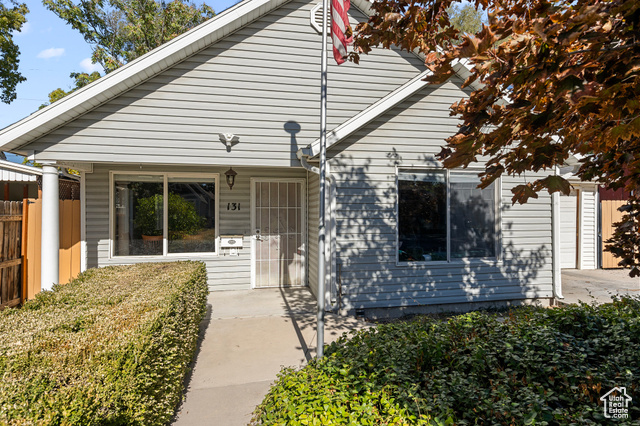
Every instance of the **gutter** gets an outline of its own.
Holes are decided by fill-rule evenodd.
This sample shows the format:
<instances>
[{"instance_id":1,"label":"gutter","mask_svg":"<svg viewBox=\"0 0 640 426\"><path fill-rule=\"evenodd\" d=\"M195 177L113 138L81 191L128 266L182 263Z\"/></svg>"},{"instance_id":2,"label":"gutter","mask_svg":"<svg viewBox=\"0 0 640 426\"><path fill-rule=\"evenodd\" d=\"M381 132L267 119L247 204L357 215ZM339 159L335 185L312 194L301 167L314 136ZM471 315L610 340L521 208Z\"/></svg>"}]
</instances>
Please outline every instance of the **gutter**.
<instances>
[{"instance_id":1,"label":"gutter","mask_svg":"<svg viewBox=\"0 0 640 426\"><path fill-rule=\"evenodd\" d=\"M307 162L307 158L310 156L308 152L310 150L307 148L300 148L296 153L298 159L303 167L307 170L311 172L319 175L320 171L318 167L312 166Z\"/></svg>"}]
</instances>

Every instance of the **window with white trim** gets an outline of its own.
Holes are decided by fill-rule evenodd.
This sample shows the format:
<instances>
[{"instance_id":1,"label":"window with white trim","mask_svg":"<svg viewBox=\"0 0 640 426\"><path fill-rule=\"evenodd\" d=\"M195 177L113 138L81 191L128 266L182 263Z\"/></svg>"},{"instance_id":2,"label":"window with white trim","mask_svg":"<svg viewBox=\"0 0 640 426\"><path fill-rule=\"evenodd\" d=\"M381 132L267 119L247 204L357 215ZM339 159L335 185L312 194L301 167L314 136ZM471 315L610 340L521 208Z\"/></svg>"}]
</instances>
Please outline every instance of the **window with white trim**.
<instances>
[{"instance_id":1,"label":"window with white trim","mask_svg":"<svg viewBox=\"0 0 640 426\"><path fill-rule=\"evenodd\" d=\"M480 182L477 173L462 171L434 170L419 171L401 170L398 174L398 236L398 262L409 262L450 261L460 259L487 258L496 257L497 239L496 189L495 182L483 190L477 187Z\"/></svg>"},{"instance_id":2,"label":"window with white trim","mask_svg":"<svg viewBox=\"0 0 640 426\"><path fill-rule=\"evenodd\" d=\"M216 175L202 175L195 177L187 175L161 174L138 174L116 173L113 176L113 241L112 252L113 256L163 256L175 254L216 253Z\"/></svg>"}]
</instances>

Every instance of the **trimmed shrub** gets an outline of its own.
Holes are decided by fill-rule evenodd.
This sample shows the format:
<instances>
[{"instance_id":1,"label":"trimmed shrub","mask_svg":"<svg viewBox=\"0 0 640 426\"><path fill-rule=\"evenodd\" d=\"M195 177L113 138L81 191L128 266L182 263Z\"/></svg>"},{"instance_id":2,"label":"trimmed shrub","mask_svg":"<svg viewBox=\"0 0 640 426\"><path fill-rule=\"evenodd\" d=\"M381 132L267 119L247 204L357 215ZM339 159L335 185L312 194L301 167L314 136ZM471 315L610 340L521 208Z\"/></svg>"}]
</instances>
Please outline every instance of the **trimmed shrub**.
<instances>
[{"instance_id":1,"label":"trimmed shrub","mask_svg":"<svg viewBox=\"0 0 640 426\"><path fill-rule=\"evenodd\" d=\"M19 310L4 310L0 316L0 424L161 425L170 420L182 396L183 380L196 348L199 325L206 311L207 286L205 264L194 262L153 263L90 269L68 284L55 286L52 291L43 292Z\"/></svg>"},{"instance_id":2,"label":"trimmed shrub","mask_svg":"<svg viewBox=\"0 0 640 426\"><path fill-rule=\"evenodd\" d=\"M386 424L460 425L479 424L510 425L596 425L606 423L600 397L616 386L624 387L633 399L627 419L615 419L618 425L640 424L640 299L624 298L602 306L578 305L555 309L525 307L511 310L506 316L476 312L440 320L423 316L412 321L385 324L343 337L327 348L325 359L314 361L299 371L285 369L254 414L253 424L285 425L347 424L351 425Z\"/></svg>"}]
</instances>

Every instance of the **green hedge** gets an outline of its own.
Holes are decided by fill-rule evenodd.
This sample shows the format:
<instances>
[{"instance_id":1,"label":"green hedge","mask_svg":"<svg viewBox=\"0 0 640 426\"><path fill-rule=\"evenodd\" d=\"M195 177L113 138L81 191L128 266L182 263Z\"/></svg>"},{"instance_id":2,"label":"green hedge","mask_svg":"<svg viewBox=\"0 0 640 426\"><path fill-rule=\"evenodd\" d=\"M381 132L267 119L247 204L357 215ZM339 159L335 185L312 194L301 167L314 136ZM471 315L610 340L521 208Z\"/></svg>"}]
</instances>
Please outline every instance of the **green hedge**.
<instances>
[{"instance_id":1,"label":"green hedge","mask_svg":"<svg viewBox=\"0 0 640 426\"><path fill-rule=\"evenodd\" d=\"M4 310L0 316L0 424L15 424L144 425L165 424L171 419L182 395L184 377L196 348L199 325L205 313L207 292L205 264L194 262L173 263L155 263L110 267L88 270L71 283L54 287L52 291L42 293L19 310Z\"/></svg>"},{"instance_id":2,"label":"green hedge","mask_svg":"<svg viewBox=\"0 0 640 426\"><path fill-rule=\"evenodd\" d=\"M512 310L507 314L470 313L441 320L423 317L410 322L397 322L358 332L350 338L345 336L327 348L325 358L318 362L314 361L300 371L285 369L254 414L253 424L276 425L308 425L331 424L367 425L391 424L520 425L597 425L606 423L599 398L615 386L624 386L633 398L629 420L614 420L617 425L640 424L640 299L625 298L599 307L584 305L552 309L526 307Z\"/></svg>"}]
</instances>

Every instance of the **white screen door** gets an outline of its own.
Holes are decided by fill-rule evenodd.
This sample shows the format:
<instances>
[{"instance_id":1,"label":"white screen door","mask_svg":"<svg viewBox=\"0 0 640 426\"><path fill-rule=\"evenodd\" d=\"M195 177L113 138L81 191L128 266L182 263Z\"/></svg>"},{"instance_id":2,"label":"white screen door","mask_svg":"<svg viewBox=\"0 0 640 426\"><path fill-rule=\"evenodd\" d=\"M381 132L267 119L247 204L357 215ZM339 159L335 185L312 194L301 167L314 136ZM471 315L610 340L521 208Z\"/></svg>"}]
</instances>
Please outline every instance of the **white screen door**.
<instances>
[{"instance_id":1,"label":"white screen door","mask_svg":"<svg viewBox=\"0 0 640 426\"><path fill-rule=\"evenodd\" d=\"M254 207L253 217L254 239L254 286L258 288L266 287L297 286L305 285L305 255L306 245L304 227L304 179L279 180L255 179L254 183L252 203Z\"/></svg>"}]
</instances>

